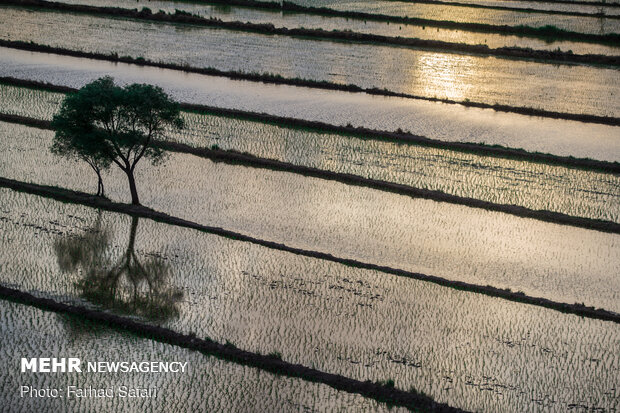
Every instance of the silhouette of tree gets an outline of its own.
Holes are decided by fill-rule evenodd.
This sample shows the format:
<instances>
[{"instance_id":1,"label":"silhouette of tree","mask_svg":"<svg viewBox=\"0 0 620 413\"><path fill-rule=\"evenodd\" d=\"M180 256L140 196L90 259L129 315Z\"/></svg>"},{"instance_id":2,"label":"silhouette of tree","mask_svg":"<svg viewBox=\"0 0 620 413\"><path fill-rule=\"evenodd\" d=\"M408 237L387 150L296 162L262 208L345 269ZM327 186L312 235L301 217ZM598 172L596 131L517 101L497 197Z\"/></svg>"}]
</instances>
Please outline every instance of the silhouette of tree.
<instances>
[{"instance_id":1,"label":"silhouette of tree","mask_svg":"<svg viewBox=\"0 0 620 413\"><path fill-rule=\"evenodd\" d=\"M111 77L103 77L85 86L75 93L67 96L63 101L59 113L54 116L52 124L56 132L51 150L55 153L63 156L85 160L97 174L99 180L98 194L103 194L103 182L101 178L101 170L114 163L125 173L128 179L133 204L139 205L139 200L134 173L137 163L143 158L149 158L154 163L161 162L164 157L163 150L153 145L153 141L163 136L167 126L183 128L179 105L170 99L160 87L144 84L133 84L123 87L116 86Z\"/></svg>"}]
</instances>

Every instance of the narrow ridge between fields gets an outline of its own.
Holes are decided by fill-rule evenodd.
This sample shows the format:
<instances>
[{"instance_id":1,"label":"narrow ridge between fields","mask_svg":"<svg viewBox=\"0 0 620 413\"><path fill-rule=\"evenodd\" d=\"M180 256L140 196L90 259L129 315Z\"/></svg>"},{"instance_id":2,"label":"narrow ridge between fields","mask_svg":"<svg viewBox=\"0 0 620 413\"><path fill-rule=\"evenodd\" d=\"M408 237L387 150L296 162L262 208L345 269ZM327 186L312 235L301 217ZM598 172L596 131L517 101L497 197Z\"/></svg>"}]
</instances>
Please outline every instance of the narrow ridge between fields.
<instances>
[{"instance_id":1,"label":"narrow ridge between fields","mask_svg":"<svg viewBox=\"0 0 620 413\"><path fill-rule=\"evenodd\" d=\"M277 250L288 252L298 255L339 263L352 267L373 270L398 276L420 280L459 290L478 293L524 304L528 304L589 318L620 323L620 314L600 308L589 307L582 304L570 304L539 297L529 296L523 293L495 287L478 285L444 278L360 261L353 259L337 257L332 254L292 247L277 242L264 240L218 227L204 225L166 214L146 207L116 202L81 192L51 186L28 183L0 177L0 187L65 202L73 203L114 212L150 219L155 221L186 228L189 228L235 240L254 244Z\"/></svg>"},{"instance_id":2,"label":"narrow ridge between fields","mask_svg":"<svg viewBox=\"0 0 620 413\"><path fill-rule=\"evenodd\" d=\"M62 303L46 298L37 297L32 294L0 285L0 299L33 307L46 311L73 316L115 329L132 333L140 337L196 351L231 362L256 368L275 374L327 385L337 390L361 395L391 405L405 407L415 411L438 412L463 412L463 410L439 403L421 393L408 392L381 384L368 381L364 382L336 374L325 372L298 364L287 362L275 357L246 351L238 348L231 344L222 344L206 338L202 339L190 334L186 335L163 327L145 323L129 318L102 311L94 310L81 306Z\"/></svg>"},{"instance_id":3,"label":"narrow ridge between fields","mask_svg":"<svg viewBox=\"0 0 620 413\"><path fill-rule=\"evenodd\" d=\"M598 1L571 0L570 0L511 0L517 2L530 2L552 4L582 5L592 6L613 7L620 7L620 2L610 2L610 3ZM407 2L415 3L417 0L385 0L387 1L402 2L409 3ZM210 1L208 0L191 0L194 1Z\"/></svg>"},{"instance_id":4,"label":"narrow ridge between fields","mask_svg":"<svg viewBox=\"0 0 620 413\"><path fill-rule=\"evenodd\" d=\"M455 1L433 0L384 0L387 1L396 3L415 4L423 4L443 6L463 7L468 8L492 10L509 11L527 13L558 15L612 19L620 19L620 15L609 15L598 13L591 13L574 11L541 9L526 7L520 7L502 6L494 4L472 3L468 3Z\"/></svg>"},{"instance_id":5,"label":"narrow ridge between fields","mask_svg":"<svg viewBox=\"0 0 620 413\"><path fill-rule=\"evenodd\" d=\"M536 60L542 63L558 64L556 63L606 65L612 67L620 67L620 56L597 55L591 54L583 55L570 52L543 50L536 50L528 48L508 47L490 48L486 45L476 45L415 38L395 37L349 31L277 27L272 24L255 23L235 21L223 21L219 19L202 17L185 12L170 14L161 12L154 14L149 11L115 7L103 7L87 5L78 5L42 0L0 0L0 5L6 5L31 8L40 11L51 11L86 14L98 17L122 17L137 20L198 25L226 30L243 31L266 35L278 35L305 39L309 38L321 41L345 41L359 44L398 47L408 47L417 50L426 50L439 51L447 53L461 53L512 59ZM596 35L581 34L585 36L600 36Z\"/></svg>"},{"instance_id":6,"label":"narrow ridge between fields","mask_svg":"<svg viewBox=\"0 0 620 413\"><path fill-rule=\"evenodd\" d=\"M435 98L390 91L386 89L366 88L351 84L339 84L330 82L295 78L285 78L280 75L250 73L234 71L225 71L213 68L200 68L170 63L156 62L139 57L120 56L116 53L108 54L80 51L43 45L30 42L14 41L0 39L0 47L41 53L45 53L119 63L134 64L138 66L153 67L219 77L224 77L234 80L241 80L271 84L277 84L318 89L340 91L390 97L396 97L464 106L518 114L523 115L576 121L614 126L620 126L620 117L603 116L597 115L560 112L534 108L466 101L459 101L443 98Z\"/></svg>"},{"instance_id":7,"label":"narrow ridge between fields","mask_svg":"<svg viewBox=\"0 0 620 413\"><path fill-rule=\"evenodd\" d=\"M545 210L535 210L521 206L494 203L473 198L454 195L440 191L424 189L386 181L368 178L352 174L341 173L256 156L235 151L195 147L178 142L170 141L156 140L152 143L157 147L173 152L189 154L219 162L224 162L230 164L240 164L246 166L292 173L343 183L349 185L355 185L417 198L426 199L509 214L523 218L529 218L561 225L571 226L604 232L620 234L620 223L604 220L574 216L562 213ZM50 121L36 119L0 113L0 121L6 121L43 129L53 130Z\"/></svg>"}]
</instances>

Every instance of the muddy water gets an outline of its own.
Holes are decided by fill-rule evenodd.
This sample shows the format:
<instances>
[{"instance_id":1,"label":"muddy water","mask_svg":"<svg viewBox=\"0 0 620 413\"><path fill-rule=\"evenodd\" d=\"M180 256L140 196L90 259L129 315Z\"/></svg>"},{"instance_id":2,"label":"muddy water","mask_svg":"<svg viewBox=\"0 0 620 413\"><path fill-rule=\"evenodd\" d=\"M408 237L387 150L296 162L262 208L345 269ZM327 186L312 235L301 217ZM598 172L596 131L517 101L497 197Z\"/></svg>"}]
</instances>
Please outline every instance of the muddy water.
<instances>
[{"instance_id":1,"label":"muddy water","mask_svg":"<svg viewBox=\"0 0 620 413\"><path fill-rule=\"evenodd\" d=\"M144 82L159 85L179 101L225 107L324 122L337 125L363 126L383 130L394 130L398 128L439 140L481 142L556 154L613 161L620 161L620 150L617 143L618 127L524 116L409 99L389 98L359 94L230 80L226 78L187 74L176 71L66 57L0 48L0 75L44 81L78 88L101 76L112 75L121 83Z\"/></svg>"},{"instance_id":2,"label":"muddy water","mask_svg":"<svg viewBox=\"0 0 620 413\"><path fill-rule=\"evenodd\" d=\"M21 87L0 84L0 110L2 113L46 120L52 120L53 116L59 109L65 94L45 91Z\"/></svg>"},{"instance_id":3,"label":"muddy water","mask_svg":"<svg viewBox=\"0 0 620 413\"><path fill-rule=\"evenodd\" d=\"M1 280L4 284L71 302L85 300L85 290L75 287L88 276L92 282L103 269L111 269L131 250L136 260L158 270L158 288L150 291L144 281L138 278L138 296L153 294L155 303L162 303L161 290L178 289L183 297L173 302L178 312L159 322L181 332L192 332L223 342L227 340L242 348L263 353L280 352L283 359L364 380L394 379L398 388L414 387L444 402L473 411L519 411L530 410L565 411L574 403L611 412L617 401L620 337L616 325L421 282L294 255L141 219L137 223L128 216L98 212L88 208L2 190L0 228L4 247L0 253ZM125 303L125 314L130 314L135 307L124 291L134 291L124 275L115 295L96 302L103 308L119 308L118 303ZM76 249L82 252L77 260L67 260ZM136 236L131 243L132 227Z\"/></svg>"},{"instance_id":4,"label":"muddy water","mask_svg":"<svg viewBox=\"0 0 620 413\"><path fill-rule=\"evenodd\" d=\"M221 70L280 74L285 77L309 79L378 88L421 96L539 108L555 111L620 117L620 84L617 80L619 70L582 65L555 65L530 61L426 51L407 48L302 39L285 36L270 36L227 30L76 15L68 21L65 13L35 12L4 8L0 16L0 38L35 42L65 48L146 58L151 60L200 67L213 67ZM61 25L67 29L61 33L56 29Z\"/></svg>"}]
</instances>

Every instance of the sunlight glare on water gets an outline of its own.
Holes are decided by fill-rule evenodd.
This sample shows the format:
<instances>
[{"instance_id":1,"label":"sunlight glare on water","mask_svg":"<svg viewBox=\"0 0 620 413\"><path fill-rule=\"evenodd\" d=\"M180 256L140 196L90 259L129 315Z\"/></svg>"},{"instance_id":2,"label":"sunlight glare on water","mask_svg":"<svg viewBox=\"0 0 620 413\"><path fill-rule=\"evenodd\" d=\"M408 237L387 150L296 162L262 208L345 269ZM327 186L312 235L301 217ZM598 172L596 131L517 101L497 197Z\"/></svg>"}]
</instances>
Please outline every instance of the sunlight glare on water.
<instances>
[{"instance_id":1,"label":"sunlight glare on water","mask_svg":"<svg viewBox=\"0 0 620 413\"><path fill-rule=\"evenodd\" d=\"M272 114L329 123L335 125L352 125L392 131L398 128L431 138L450 141L481 142L534 151L620 162L620 149L617 143L618 127L604 125L526 116L411 99L391 98L353 93L240 81L162 69L68 57L0 48L0 75L25 78L78 88L100 76L114 76L119 83L146 82L160 86L175 99L182 102L203 104Z\"/></svg>"},{"instance_id":2,"label":"sunlight glare on water","mask_svg":"<svg viewBox=\"0 0 620 413\"><path fill-rule=\"evenodd\" d=\"M293 36L255 34L242 31L193 26L191 36L173 24L115 19L85 15L77 15L67 23L65 13L27 12L10 9L0 13L0 38L39 43L74 50L145 58L157 62L248 73L272 73L286 78L322 81L344 85L351 84L364 88L375 88L429 98L447 99L453 93L440 77L444 70L449 77L458 74L460 95L473 102L529 107L551 111L616 117L620 111L620 85L615 68L586 65L552 64L548 62L475 55L464 56L446 51L417 49L408 47L394 47L378 43L366 44L301 38ZM411 71L420 63L425 65L425 59L432 59L421 71L420 83L411 78ZM441 71L429 77L429 64L437 59L442 62ZM59 35L55 28L61 24L69 27ZM450 60L460 63L452 68ZM433 91L432 95L427 92L430 86Z\"/></svg>"},{"instance_id":3,"label":"sunlight glare on water","mask_svg":"<svg viewBox=\"0 0 620 413\"><path fill-rule=\"evenodd\" d=\"M472 56L452 54L428 54L420 57L415 64L410 66L411 78L410 82L417 85L422 90L425 96L438 97L445 97L454 100L461 101L477 94L476 89L476 84L463 82L463 77L476 77L476 73L477 66Z\"/></svg>"}]
</instances>

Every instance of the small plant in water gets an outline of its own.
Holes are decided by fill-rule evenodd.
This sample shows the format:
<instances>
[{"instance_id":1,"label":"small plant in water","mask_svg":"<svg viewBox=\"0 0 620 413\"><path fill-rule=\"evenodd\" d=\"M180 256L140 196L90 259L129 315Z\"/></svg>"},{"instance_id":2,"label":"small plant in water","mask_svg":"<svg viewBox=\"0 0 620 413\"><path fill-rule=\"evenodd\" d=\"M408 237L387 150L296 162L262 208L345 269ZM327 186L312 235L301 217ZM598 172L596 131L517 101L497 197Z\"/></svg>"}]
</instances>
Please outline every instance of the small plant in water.
<instances>
[{"instance_id":1,"label":"small plant in water","mask_svg":"<svg viewBox=\"0 0 620 413\"><path fill-rule=\"evenodd\" d=\"M395 383L393 379L387 379L389 380L382 381L378 381L377 384L390 388L394 388L395 387Z\"/></svg>"}]
</instances>

